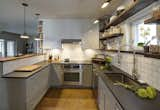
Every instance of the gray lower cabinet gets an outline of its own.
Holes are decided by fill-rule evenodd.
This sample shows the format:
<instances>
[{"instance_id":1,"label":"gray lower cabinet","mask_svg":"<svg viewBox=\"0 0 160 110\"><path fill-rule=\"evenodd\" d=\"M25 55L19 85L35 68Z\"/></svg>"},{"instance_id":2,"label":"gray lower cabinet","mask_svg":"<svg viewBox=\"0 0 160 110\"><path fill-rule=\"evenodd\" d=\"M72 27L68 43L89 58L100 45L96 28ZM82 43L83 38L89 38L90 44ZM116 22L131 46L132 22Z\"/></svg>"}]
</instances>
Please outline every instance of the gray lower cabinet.
<instances>
[{"instance_id":1,"label":"gray lower cabinet","mask_svg":"<svg viewBox=\"0 0 160 110\"><path fill-rule=\"evenodd\" d=\"M87 87L92 87L93 74L93 70L92 67L93 69L92 65L82 65L82 86Z\"/></svg>"},{"instance_id":2,"label":"gray lower cabinet","mask_svg":"<svg viewBox=\"0 0 160 110\"><path fill-rule=\"evenodd\" d=\"M99 110L105 110L105 91L104 86L100 78L98 80L98 104Z\"/></svg>"},{"instance_id":3,"label":"gray lower cabinet","mask_svg":"<svg viewBox=\"0 0 160 110\"><path fill-rule=\"evenodd\" d=\"M26 81L26 110L33 110L35 107L39 102L43 96L44 96L48 89L50 85L49 79L50 77L49 70L49 66L45 68L40 71L39 72L28 79Z\"/></svg>"},{"instance_id":4,"label":"gray lower cabinet","mask_svg":"<svg viewBox=\"0 0 160 110\"><path fill-rule=\"evenodd\" d=\"M51 64L51 66L50 70L51 76L50 80L51 82L51 86L56 87L62 86L63 84L63 72L64 74L63 69L63 65L61 64Z\"/></svg>"},{"instance_id":5,"label":"gray lower cabinet","mask_svg":"<svg viewBox=\"0 0 160 110\"><path fill-rule=\"evenodd\" d=\"M45 67L36 73L32 76L28 78L24 78L15 79L17 78L6 79L6 89L5 89L8 99L7 97L8 103L7 101L8 107L6 108L0 108L0 110L33 110L40 101L47 91L50 85L49 79L50 77L49 69L50 67L48 66L46 67Z\"/></svg>"},{"instance_id":6,"label":"gray lower cabinet","mask_svg":"<svg viewBox=\"0 0 160 110\"><path fill-rule=\"evenodd\" d=\"M119 103L118 102L113 95L109 89L104 83L100 77L98 79L98 105L100 110L123 110Z\"/></svg>"}]
</instances>

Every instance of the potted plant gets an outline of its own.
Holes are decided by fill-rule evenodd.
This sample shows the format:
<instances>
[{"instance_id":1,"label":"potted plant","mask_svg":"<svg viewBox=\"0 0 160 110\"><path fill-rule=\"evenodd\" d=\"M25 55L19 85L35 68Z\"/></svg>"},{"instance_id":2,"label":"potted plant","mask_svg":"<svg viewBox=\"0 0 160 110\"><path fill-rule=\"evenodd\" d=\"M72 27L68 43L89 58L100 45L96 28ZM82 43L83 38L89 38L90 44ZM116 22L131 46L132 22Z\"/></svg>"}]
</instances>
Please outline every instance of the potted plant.
<instances>
[{"instance_id":1,"label":"potted plant","mask_svg":"<svg viewBox=\"0 0 160 110\"><path fill-rule=\"evenodd\" d=\"M150 39L149 41L147 36L150 36L150 33L151 31L149 27L146 29L145 30L144 26L141 26L140 29L140 37L141 35L144 39L144 42L140 42L137 44L139 47L143 47L144 49L144 53L148 53L149 52L149 48L148 44L149 44L151 40Z\"/></svg>"},{"instance_id":2,"label":"potted plant","mask_svg":"<svg viewBox=\"0 0 160 110\"><path fill-rule=\"evenodd\" d=\"M109 56L108 55L105 59L105 63L106 61L105 65L108 70L112 70L111 66L112 60L113 59Z\"/></svg>"}]
</instances>

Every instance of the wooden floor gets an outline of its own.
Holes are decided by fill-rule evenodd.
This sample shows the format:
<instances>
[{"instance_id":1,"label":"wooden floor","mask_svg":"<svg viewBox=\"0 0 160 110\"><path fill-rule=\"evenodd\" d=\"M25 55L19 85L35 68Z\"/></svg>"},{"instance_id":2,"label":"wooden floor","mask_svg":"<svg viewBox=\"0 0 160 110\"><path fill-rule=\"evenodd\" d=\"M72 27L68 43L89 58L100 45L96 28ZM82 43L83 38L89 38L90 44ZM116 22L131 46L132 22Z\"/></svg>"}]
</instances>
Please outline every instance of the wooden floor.
<instances>
[{"instance_id":1,"label":"wooden floor","mask_svg":"<svg viewBox=\"0 0 160 110\"><path fill-rule=\"evenodd\" d=\"M42 100L36 108L35 110L98 110L97 107L96 101L92 92L92 90L88 89L50 89Z\"/></svg>"}]
</instances>

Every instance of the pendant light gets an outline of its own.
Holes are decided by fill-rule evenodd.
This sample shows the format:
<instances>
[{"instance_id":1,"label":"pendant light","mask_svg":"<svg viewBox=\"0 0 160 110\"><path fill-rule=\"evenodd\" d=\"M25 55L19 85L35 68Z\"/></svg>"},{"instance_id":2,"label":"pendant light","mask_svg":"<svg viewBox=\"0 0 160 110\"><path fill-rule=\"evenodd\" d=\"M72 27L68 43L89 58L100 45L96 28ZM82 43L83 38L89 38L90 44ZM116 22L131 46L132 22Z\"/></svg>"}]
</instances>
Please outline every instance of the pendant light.
<instances>
[{"instance_id":1,"label":"pendant light","mask_svg":"<svg viewBox=\"0 0 160 110\"><path fill-rule=\"evenodd\" d=\"M24 33L19 37L25 39L29 39L29 37L26 33L26 7L28 7L28 4L24 3L22 3L22 5L24 8L24 25L23 23L24 27Z\"/></svg>"},{"instance_id":2,"label":"pendant light","mask_svg":"<svg viewBox=\"0 0 160 110\"><path fill-rule=\"evenodd\" d=\"M102 4L101 8L103 9L107 7L110 3L111 0L107 0Z\"/></svg>"},{"instance_id":3,"label":"pendant light","mask_svg":"<svg viewBox=\"0 0 160 110\"><path fill-rule=\"evenodd\" d=\"M38 41L42 40L40 37L39 33L38 32L38 26L39 18L40 14L38 13L34 14L36 15L37 21L37 35L35 39L34 40Z\"/></svg>"}]
</instances>

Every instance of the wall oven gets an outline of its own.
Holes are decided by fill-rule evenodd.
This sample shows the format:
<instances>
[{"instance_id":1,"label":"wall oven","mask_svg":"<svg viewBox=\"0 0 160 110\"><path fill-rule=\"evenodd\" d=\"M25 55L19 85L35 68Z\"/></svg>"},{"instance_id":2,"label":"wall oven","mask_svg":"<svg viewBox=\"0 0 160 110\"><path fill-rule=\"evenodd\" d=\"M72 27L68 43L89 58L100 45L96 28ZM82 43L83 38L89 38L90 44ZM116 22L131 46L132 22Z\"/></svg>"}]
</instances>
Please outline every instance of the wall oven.
<instances>
[{"instance_id":1,"label":"wall oven","mask_svg":"<svg viewBox=\"0 0 160 110\"><path fill-rule=\"evenodd\" d=\"M82 83L82 65L78 64L64 64L64 76L63 74L64 78L63 77L64 81L63 80L64 84L65 85L81 85Z\"/></svg>"}]
</instances>

